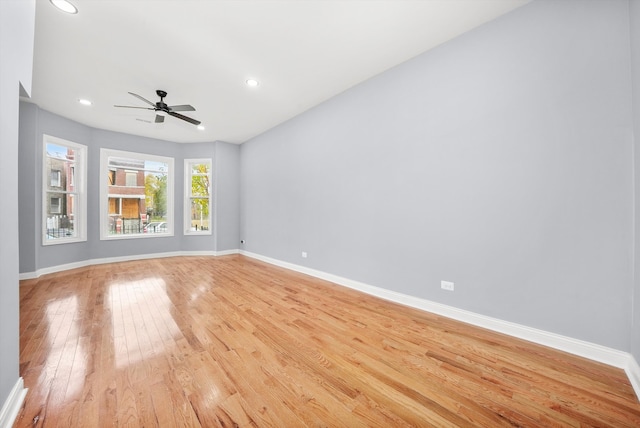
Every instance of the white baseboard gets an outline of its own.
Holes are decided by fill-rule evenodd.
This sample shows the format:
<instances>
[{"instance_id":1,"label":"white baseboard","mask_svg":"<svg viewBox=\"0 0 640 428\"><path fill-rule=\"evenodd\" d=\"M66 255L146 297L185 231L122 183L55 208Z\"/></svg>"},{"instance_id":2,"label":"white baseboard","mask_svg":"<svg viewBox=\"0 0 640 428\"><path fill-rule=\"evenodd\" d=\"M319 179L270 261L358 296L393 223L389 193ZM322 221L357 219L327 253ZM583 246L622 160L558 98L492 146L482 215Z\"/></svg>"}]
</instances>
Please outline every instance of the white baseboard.
<instances>
[{"instance_id":1,"label":"white baseboard","mask_svg":"<svg viewBox=\"0 0 640 428\"><path fill-rule=\"evenodd\" d=\"M514 323L482 315L424 299L399 293L302 266L241 250L240 254L271 264L322 279L384 299L474 325L586 358L625 370L633 387L637 397L640 398L640 368L632 355L626 352Z\"/></svg>"},{"instance_id":2,"label":"white baseboard","mask_svg":"<svg viewBox=\"0 0 640 428\"><path fill-rule=\"evenodd\" d=\"M159 253L143 254L95 259L91 259L83 261L43 268L34 272L20 273L19 280L34 279L46 274L59 272L88 266L104 264L149 259L184 256L220 256L234 254L238 254L240 250L234 249L233 250L213 251L180 251Z\"/></svg>"},{"instance_id":3,"label":"white baseboard","mask_svg":"<svg viewBox=\"0 0 640 428\"><path fill-rule=\"evenodd\" d=\"M625 367L625 371L631 383L636 394L636 396L640 401L640 367L634 357L630 356L627 367Z\"/></svg>"},{"instance_id":4,"label":"white baseboard","mask_svg":"<svg viewBox=\"0 0 640 428\"><path fill-rule=\"evenodd\" d=\"M0 411L0 428L11 428L19 412L27 392L27 389L24 388L23 378L21 376L17 381L3 405Z\"/></svg>"},{"instance_id":5,"label":"white baseboard","mask_svg":"<svg viewBox=\"0 0 640 428\"><path fill-rule=\"evenodd\" d=\"M216 252L215 256L223 256L228 255L239 254L240 252L241 251L237 249L234 249L230 250L225 250Z\"/></svg>"}]
</instances>

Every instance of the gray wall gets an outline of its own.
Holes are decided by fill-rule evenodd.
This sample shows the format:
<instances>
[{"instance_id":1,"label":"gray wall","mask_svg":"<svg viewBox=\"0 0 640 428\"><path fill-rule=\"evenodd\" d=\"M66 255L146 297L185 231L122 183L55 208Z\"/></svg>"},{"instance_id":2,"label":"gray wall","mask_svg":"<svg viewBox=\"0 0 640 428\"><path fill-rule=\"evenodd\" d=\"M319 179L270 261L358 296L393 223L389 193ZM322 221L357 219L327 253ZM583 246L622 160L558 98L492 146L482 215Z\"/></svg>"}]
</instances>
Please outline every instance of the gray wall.
<instances>
[{"instance_id":1,"label":"gray wall","mask_svg":"<svg viewBox=\"0 0 640 428\"><path fill-rule=\"evenodd\" d=\"M215 214L212 219L214 223L212 236L184 236L182 249L186 251L221 251L238 249L239 241L239 146L218 141L214 143L186 144L181 146L183 159L196 158L212 158L214 174L212 186L214 197L212 203Z\"/></svg>"},{"instance_id":2,"label":"gray wall","mask_svg":"<svg viewBox=\"0 0 640 428\"><path fill-rule=\"evenodd\" d=\"M239 249L240 242L240 146L226 143L217 142L215 162L216 182L214 183L215 189L215 203L217 215L215 221L215 228L214 232L217 237L217 245L216 250L221 251Z\"/></svg>"},{"instance_id":3,"label":"gray wall","mask_svg":"<svg viewBox=\"0 0 640 428\"><path fill-rule=\"evenodd\" d=\"M19 264L18 247L19 243L18 230L19 217L18 210L18 172L19 94L28 96L31 91L35 13L35 0L2 0L0 4L0 145L2 152L0 159L0 184L2 188L3 213L2 218L3 230L0 242L0 409L5 404L12 389L19 379L19 285L18 278Z\"/></svg>"},{"instance_id":4,"label":"gray wall","mask_svg":"<svg viewBox=\"0 0 640 428\"><path fill-rule=\"evenodd\" d=\"M33 104L21 102L19 106L20 119L19 124L19 158L18 165L25 165L18 170L18 181L20 192L18 211L19 211L19 237L20 241L19 252L19 272L32 272L36 271L37 259L36 247L41 239L39 232L41 228L37 226L40 217L36 216L35 207L37 203L41 203L42 195L35 192L37 180L42 177L34 173L34 168L38 161L36 144L38 108Z\"/></svg>"},{"instance_id":5,"label":"gray wall","mask_svg":"<svg viewBox=\"0 0 640 428\"><path fill-rule=\"evenodd\" d=\"M631 351L636 360L640 362L640 2L636 1L630 1L631 54L632 58L633 114L634 124L634 151L635 173L634 191L635 201L635 237L634 256L635 258L634 281L631 300L633 317L632 322Z\"/></svg>"},{"instance_id":6,"label":"gray wall","mask_svg":"<svg viewBox=\"0 0 640 428\"><path fill-rule=\"evenodd\" d=\"M20 166L19 184L20 190L20 212L21 216L20 229L26 232L20 235L21 257L20 264L21 272L34 272L22 270L28 267L40 268L82 261L91 258L91 249L89 241L75 244L56 245L46 247L42 246L42 237L40 232L42 228L42 166L43 158L42 139L43 132L64 139L86 145L91 138L91 128L86 127L39 109L35 105L25 106L26 103L21 103ZM87 225L89 236L95 231L98 223L89 221ZM97 180L88 180L88 187L89 191L97 187ZM92 171L92 153L89 152L89 171ZM99 171L97 164L94 171Z\"/></svg>"},{"instance_id":7,"label":"gray wall","mask_svg":"<svg viewBox=\"0 0 640 428\"><path fill-rule=\"evenodd\" d=\"M622 350L629 350L632 318L630 300L633 278L633 162L628 1L619 0L594 1L536 1L380 75L344 93L241 146L241 239L246 239L245 250L433 301ZM440 290L440 280L455 281L455 293Z\"/></svg>"},{"instance_id":8,"label":"gray wall","mask_svg":"<svg viewBox=\"0 0 640 428\"><path fill-rule=\"evenodd\" d=\"M216 143L200 143L196 144L186 144L182 145L182 152L181 168L184 168L184 159L201 158L210 158L214 163L216 158ZM212 235L194 236L184 235L182 243L182 251L211 251L215 250L217 237L214 230ZM212 203L212 221L215 216L213 214L218 206ZM214 170L217 178L218 171ZM181 229L183 229L182 222L180 224Z\"/></svg>"},{"instance_id":9,"label":"gray wall","mask_svg":"<svg viewBox=\"0 0 640 428\"><path fill-rule=\"evenodd\" d=\"M20 273L30 273L45 268L94 259L183 251L214 251L219 247L228 250L228 242L239 242L238 216L229 216L239 210L237 191L239 176L239 149L233 145L217 142L188 145L95 129L64 118L26 103L21 103L20 146L20 196L21 228ZM174 217L176 224L174 236L128 240L100 241L99 225L100 209L99 190L100 148L105 148L174 157L175 174L174 191ZM47 134L88 146L88 172L87 225L88 233L87 242L45 246L41 244L42 198L42 134ZM221 200L214 208L213 217L220 230L212 236L183 236L184 158L211 157L216 165L214 172L215 190Z\"/></svg>"}]
</instances>

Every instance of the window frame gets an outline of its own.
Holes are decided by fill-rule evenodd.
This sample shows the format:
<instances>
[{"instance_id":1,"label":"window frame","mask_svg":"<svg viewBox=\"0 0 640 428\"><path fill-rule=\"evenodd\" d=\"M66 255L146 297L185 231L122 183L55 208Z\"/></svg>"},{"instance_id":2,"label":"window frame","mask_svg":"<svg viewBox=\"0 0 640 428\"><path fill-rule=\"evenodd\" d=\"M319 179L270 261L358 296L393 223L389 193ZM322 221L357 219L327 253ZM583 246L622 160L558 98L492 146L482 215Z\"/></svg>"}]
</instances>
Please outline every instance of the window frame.
<instances>
[{"instance_id":1,"label":"window frame","mask_svg":"<svg viewBox=\"0 0 640 428\"><path fill-rule=\"evenodd\" d=\"M184 226L184 231L185 235L200 236L212 235L213 229L213 217L212 213L213 209L213 200L212 196L213 180L213 162L212 158L195 158L193 159L184 159L184 181L185 185L184 190ZM209 180L209 186L208 193L209 205L208 222L209 226L208 230L199 230L197 231L191 230L191 203L192 199L206 199L201 196L192 196L192 180L191 165L196 164L206 164L210 165L208 174Z\"/></svg>"},{"instance_id":2,"label":"window frame","mask_svg":"<svg viewBox=\"0 0 640 428\"><path fill-rule=\"evenodd\" d=\"M42 154L42 185L41 198L42 202L41 217L41 238L43 246L66 244L87 241L87 171L88 147L84 145L49 135L43 133ZM47 209L52 197L59 198L59 211L62 211L63 202L61 198L67 195L73 196L73 212L74 216L73 225L75 236L71 237L61 237L54 239L47 239L47 226L48 214ZM51 182L51 171L47 167L47 144L65 147L75 150L74 159L70 167L74 169L74 176L73 183L68 183L74 190L57 189L53 190L52 187L58 187L62 186L62 171L57 170L59 180L57 186L53 186Z\"/></svg>"},{"instance_id":3,"label":"window frame","mask_svg":"<svg viewBox=\"0 0 640 428\"><path fill-rule=\"evenodd\" d=\"M100 219L100 240L144 239L155 238L173 237L175 228L175 218L174 213L175 209L174 200L175 164L173 157L162 156L145 153L124 151L104 148L100 148L100 180L99 201ZM167 174L167 185L166 204L167 208L166 217L167 230L166 233L155 233L151 234L143 233L119 234L109 234L108 228L109 226L109 179L113 168L109 167L108 162L109 157L113 157L126 158L147 161L161 162L167 164L168 169ZM110 196L121 198L121 195L112 195ZM122 204L119 211L122 212Z\"/></svg>"}]
</instances>

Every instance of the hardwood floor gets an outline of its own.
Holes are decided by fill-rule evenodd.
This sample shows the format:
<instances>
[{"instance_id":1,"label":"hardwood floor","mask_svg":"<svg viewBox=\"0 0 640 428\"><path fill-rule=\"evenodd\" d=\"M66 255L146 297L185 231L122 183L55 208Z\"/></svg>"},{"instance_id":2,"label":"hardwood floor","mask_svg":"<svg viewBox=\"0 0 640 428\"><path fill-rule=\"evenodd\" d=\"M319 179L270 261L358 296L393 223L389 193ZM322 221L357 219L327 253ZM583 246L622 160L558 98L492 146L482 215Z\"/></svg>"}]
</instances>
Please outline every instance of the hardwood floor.
<instances>
[{"instance_id":1,"label":"hardwood floor","mask_svg":"<svg viewBox=\"0 0 640 428\"><path fill-rule=\"evenodd\" d=\"M92 266L21 282L20 370L29 391L15 426L80 427L126 426L135 427L292 427L315 426L348 427L559 426L640 427L640 404L622 370L368 296L342 287L238 255L219 257L180 257Z\"/></svg>"}]
</instances>

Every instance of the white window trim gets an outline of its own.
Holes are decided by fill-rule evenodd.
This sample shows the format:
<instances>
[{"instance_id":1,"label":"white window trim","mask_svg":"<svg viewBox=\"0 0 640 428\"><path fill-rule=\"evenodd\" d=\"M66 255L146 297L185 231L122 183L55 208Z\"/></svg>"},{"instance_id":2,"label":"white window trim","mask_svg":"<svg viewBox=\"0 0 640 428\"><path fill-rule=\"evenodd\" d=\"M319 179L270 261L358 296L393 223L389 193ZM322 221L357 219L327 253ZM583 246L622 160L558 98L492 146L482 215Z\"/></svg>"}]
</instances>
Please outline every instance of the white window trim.
<instances>
[{"instance_id":1,"label":"white window trim","mask_svg":"<svg viewBox=\"0 0 640 428\"><path fill-rule=\"evenodd\" d=\"M56 245L80 242L85 242L87 239L87 197L86 193L87 185L87 146L76 143L56 137L44 134L42 148L43 153L42 162L42 173L43 177L41 221L42 226L41 237L43 246ZM71 193L76 195L74 210L76 215L74 222L75 237L55 239L46 239L47 229L47 205L50 192L47 191L50 183L50 173L46 171L47 165L46 159L47 155L46 144L52 144L70 147L76 151L75 158L75 172L76 176L74 185L75 189Z\"/></svg>"},{"instance_id":2,"label":"white window trim","mask_svg":"<svg viewBox=\"0 0 640 428\"><path fill-rule=\"evenodd\" d=\"M213 224L212 220L213 202L212 194L213 168L213 162L211 158L198 158L196 159L184 159L184 180L185 186L184 195L184 230L185 235L212 235ZM209 163L209 219L209 229L205 231L191 231L191 189L191 164L201 164L204 163Z\"/></svg>"},{"instance_id":3,"label":"white window trim","mask_svg":"<svg viewBox=\"0 0 640 428\"><path fill-rule=\"evenodd\" d=\"M115 150L102 148L100 152L100 201L99 205L100 209L100 240L144 239L168 237L174 236L175 223L174 218L174 183L175 177L174 158L141 153ZM110 169L108 165L108 158L111 157L129 158L161 162L168 164L167 199L167 232L160 234L133 234L109 235L108 230L109 221L108 192L108 172Z\"/></svg>"}]
</instances>

